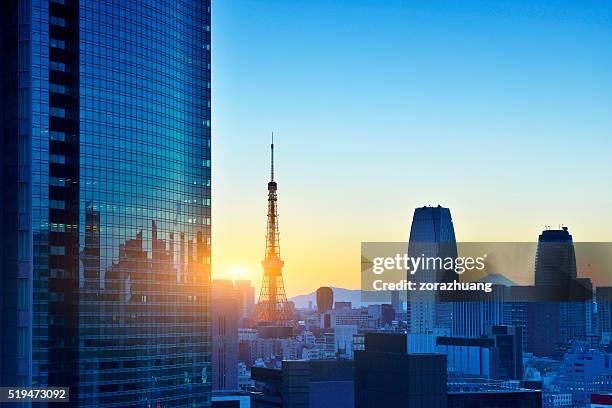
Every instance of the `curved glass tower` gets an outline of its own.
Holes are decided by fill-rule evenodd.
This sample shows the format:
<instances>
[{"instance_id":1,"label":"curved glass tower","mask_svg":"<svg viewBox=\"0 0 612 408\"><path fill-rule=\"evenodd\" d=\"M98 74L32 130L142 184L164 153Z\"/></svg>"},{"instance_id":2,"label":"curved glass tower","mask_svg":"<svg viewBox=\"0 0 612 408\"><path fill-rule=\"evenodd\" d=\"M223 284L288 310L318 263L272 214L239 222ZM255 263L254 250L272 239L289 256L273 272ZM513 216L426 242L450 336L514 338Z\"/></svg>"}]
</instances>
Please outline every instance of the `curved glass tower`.
<instances>
[{"instance_id":1,"label":"curved glass tower","mask_svg":"<svg viewBox=\"0 0 612 408\"><path fill-rule=\"evenodd\" d=\"M208 406L210 399L210 53L210 2L206 0L131 0L121 1L77 0L8 0L1 5L2 146L1 154L2 225L0 285L2 301L0 363L0 385L69 386L73 406L127 406L160 407Z\"/></svg>"},{"instance_id":2,"label":"curved glass tower","mask_svg":"<svg viewBox=\"0 0 612 408\"><path fill-rule=\"evenodd\" d=\"M411 228L408 249L408 256L412 258L457 258L457 251L455 235L451 214L448 208L439 206L415 208ZM412 292L408 291L408 303L410 315L410 333L431 333L436 329L451 329L452 307L448 302L440 302L435 291ZM445 282L452 281L454 273L450 273L436 266L429 268L424 268L413 275L409 275L408 279L418 284L423 283Z\"/></svg>"}]
</instances>

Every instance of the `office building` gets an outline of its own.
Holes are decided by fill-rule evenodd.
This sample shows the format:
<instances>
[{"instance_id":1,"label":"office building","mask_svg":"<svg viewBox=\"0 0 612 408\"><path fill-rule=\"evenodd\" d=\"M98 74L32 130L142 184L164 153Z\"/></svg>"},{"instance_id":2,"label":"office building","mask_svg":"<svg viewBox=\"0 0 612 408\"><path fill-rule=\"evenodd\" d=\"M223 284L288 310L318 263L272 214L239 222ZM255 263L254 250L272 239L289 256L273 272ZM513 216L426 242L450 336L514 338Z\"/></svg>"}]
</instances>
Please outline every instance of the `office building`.
<instances>
[{"instance_id":1,"label":"office building","mask_svg":"<svg viewBox=\"0 0 612 408\"><path fill-rule=\"evenodd\" d=\"M280 369L257 367L252 368L252 377L256 384L256 389L251 394L251 407L256 408L284 407L289 408L324 408L328 407L341 408L354 408L353 361L339 360L337 361L283 361Z\"/></svg>"},{"instance_id":2,"label":"office building","mask_svg":"<svg viewBox=\"0 0 612 408\"><path fill-rule=\"evenodd\" d=\"M583 406L589 403L590 394L594 392L603 392L612 390L612 354L597 350L592 350L580 345L576 345L571 349L564 353L562 366L554 380L554 385L564 392L572 394L572 404L575 406Z\"/></svg>"},{"instance_id":3,"label":"office building","mask_svg":"<svg viewBox=\"0 0 612 408\"><path fill-rule=\"evenodd\" d=\"M317 289L316 293L317 313L321 314L331 309L333 304L334 295L333 294L333 289L330 287L321 287Z\"/></svg>"},{"instance_id":4,"label":"office building","mask_svg":"<svg viewBox=\"0 0 612 408\"><path fill-rule=\"evenodd\" d=\"M238 369L239 347L238 325L242 302L242 297L236 289L232 280L217 279L212 281L212 387L213 391L226 390L238 390Z\"/></svg>"},{"instance_id":5,"label":"office building","mask_svg":"<svg viewBox=\"0 0 612 408\"><path fill-rule=\"evenodd\" d=\"M599 339L609 338L612 334L612 287L597 287L596 290L597 318L597 332Z\"/></svg>"},{"instance_id":6,"label":"office building","mask_svg":"<svg viewBox=\"0 0 612 408\"><path fill-rule=\"evenodd\" d=\"M478 377L496 380L523 380L523 372L521 328L506 326L492 326L488 335L476 338L454 337L440 337L436 338L437 352L447 355L447 365L449 377Z\"/></svg>"},{"instance_id":7,"label":"office building","mask_svg":"<svg viewBox=\"0 0 612 408\"><path fill-rule=\"evenodd\" d=\"M477 380L467 381L459 382L452 382L448 384L448 408L488 408L492 407L501 408L538 408L542 407L542 392L537 390L522 388L518 382L486 382Z\"/></svg>"},{"instance_id":8,"label":"office building","mask_svg":"<svg viewBox=\"0 0 612 408\"><path fill-rule=\"evenodd\" d=\"M355 325L335 325L333 334L334 342L334 352L336 356L348 358L353 358L353 338L358 332L358 327Z\"/></svg>"},{"instance_id":9,"label":"office building","mask_svg":"<svg viewBox=\"0 0 612 408\"><path fill-rule=\"evenodd\" d=\"M576 278L577 274L576 269L576 259L572 236L569 233L567 226L559 230L546 229L539 236L536 256L535 275L535 286L557 286L566 289L571 281Z\"/></svg>"},{"instance_id":10,"label":"office building","mask_svg":"<svg viewBox=\"0 0 612 408\"><path fill-rule=\"evenodd\" d=\"M561 346L568 345L577 340L584 340L586 336L586 324L587 312L584 301L575 301L576 290L580 287L590 286L590 282L577 280L576 259L573 240L566 226L558 230L546 229L539 235L535 266L535 288L542 290L547 290L558 298L551 301L539 302L533 302L528 305L528 324L532 327L528 328L528 350L539 356L550 356Z\"/></svg>"},{"instance_id":11,"label":"office building","mask_svg":"<svg viewBox=\"0 0 612 408\"><path fill-rule=\"evenodd\" d=\"M408 247L408 256L412 258L457 258L457 252L455 236L450 210L440 206L435 207L423 207L415 209L412 222ZM452 305L448 302L440 302L439 294L434 291L417 291L415 292L407 292L410 314L409 327L411 333L425 333L432 332L434 328L450 328L452 320ZM456 278L455 272L442 270L435 264L427 268L422 268L413 274L409 272L407 279L417 283L449 282Z\"/></svg>"},{"instance_id":12,"label":"office building","mask_svg":"<svg viewBox=\"0 0 612 408\"><path fill-rule=\"evenodd\" d=\"M365 333L365 351L355 351L354 363L355 367L355 408L394 407L402 407L445 408L447 403L446 388L446 356L439 354L407 354L407 339L405 334Z\"/></svg>"},{"instance_id":13,"label":"office building","mask_svg":"<svg viewBox=\"0 0 612 408\"><path fill-rule=\"evenodd\" d=\"M355 325L361 328L376 328L380 322L382 315L382 308L378 307L379 315L372 314L372 311L376 309L371 307L365 308L351 309L347 307L336 308L321 315L321 328L333 328L339 325Z\"/></svg>"},{"instance_id":14,"label":"office building","mask_svg":"<svg viewBox=\"0 0 612 408\"><path fill-rule=\"evenodd\" d=\"M71 403L81 407L150 405L168 407L209 406L211 385L210 348L210 135L210 1L178 1L8 0L0 4L0 140L0 220L3 227L0 242L0 298L2 302L0 321L0 386L69 386Z\"/></svg>"},{"instance_id":15,"label":"office building","mask_svg":"<svg viewBox=\"0 0 612 408\"><path fill-rule=\"evenodd\" d=\"M464 301L461 299L462 293L457 294L457 299L452 303L453 315L452 328L451 332L453 336L462 337L479 337L485 334L491 326L504 324L504 296L507 291L506 286L493 284L491 293L478 294L478 299L467 299ZM490 281L494 280L499 275L493 275ZM487 281L488 276L484 279L480 281Z\"/></svg>"},{"instance_id":16,"label":"office building","mask_svg":"<svg viewBox=\"0 0 612 408\"><path fill-rule=\"evenodd\" d=\"M240 327L250 327L254 325L255 301L255 289L249 280L235 280L234 284L237 295L239 299L240 306L239 310L240 322L239 321Z\"/></svg>"},{"instance_id":17,"label":"office building","mask_svg":"<svg viewBox=\"0 0 612 408\"><path fill-rule=\"evenodd\" d=\"M334 304L334 309L337 310L351 310L352 308L352 302L346 301L336 301Z\"/></svg>"}]
</instances>

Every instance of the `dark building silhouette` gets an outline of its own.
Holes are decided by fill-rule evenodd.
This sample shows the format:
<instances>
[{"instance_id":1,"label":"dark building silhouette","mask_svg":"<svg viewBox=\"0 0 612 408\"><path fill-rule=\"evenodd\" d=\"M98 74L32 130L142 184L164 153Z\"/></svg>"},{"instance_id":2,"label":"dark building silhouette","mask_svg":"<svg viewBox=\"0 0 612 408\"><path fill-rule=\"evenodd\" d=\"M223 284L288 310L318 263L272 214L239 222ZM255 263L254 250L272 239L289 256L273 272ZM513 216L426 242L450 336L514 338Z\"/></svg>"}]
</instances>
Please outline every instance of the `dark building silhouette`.
<instances>
[{"instance_id":1,"label":"dark building silhouette","mask_svg":"<svg viewBox=\"0 0 612 408\"><path fill-rule=\"evenodd\" d=\"M537 356L551 356L557 351L560 346L560 334L561 330L560 313L560 304L556 302L528 302L526 306L527 310L528 340L527 351L534 353Z\"/></svg>"},{"instance_id":2,"label":"dark building silhouette","mask_svg":"<svg viewBox=\"0 0 612 408\"><path fill-rule=\"evenodd\" d=\"M446 356L439 354L407 354L407 339L405 334L365 333L365 350L355 350L355 408L394 407L408 407L441 408L446 407L447 403L446 386Z\"/></svg>"},{"instance_id":3,"label":"dark building silhouette","mask_svg":"<svg viewBox=\"0 0 612 408\"><path fill-rule=\"evenodd\" d=\"M381 316L380 321L383 326L387 325L391 325L392 323L396 318L396 311L392 306L391 304L381 304Z\"/></svg>"},{"instance_id":4,"label":"dark building silhouette","mask_svg":"<svg viewBox=\"0 0 612 408\"><path fill-rule=\"evenodd\" d=\"M0 288L0 386L70 386L70 405L83 407L146 406L209 406L210 397L210 80L210 1L174 0L126 2L59 0L43 1L6 0L0 3Z\"/></svg>"},{"instance_id":5,"label":"dark building silhouette","mask_svg":"<svg viewBox=\"0 0 612 408\"><path fill-rule=\"evenodd\" d=\"M333 289L330 287L321 287L316 290L317 314L321 314L332 308L333 304Z\"/></svg>"},{"instance_id":6,"label":"dark building silhouette","mask_svg":"<svg viewBox=\"0 0 612 408\"><path fill-rule=\"evenodd\" d=\"M525 407L534 408L538 408L542 407L542 394L540 390L534 390L521 388L515 389L499 384L495 384L472 382L464 382L466 383L449 384L448 399L448 408L521 408Z\"/></svg>"},{"instance_id":7,"label":"dark building silhouette","mask_svg":"<svg viewBox=\"0 0 612 408\"><path fill-rule=\"evenodd\" d=\"M575 300L577 296L576 291L586 285L590 286L590 282L577 279L576 259L573 240L566 226L559 230L545 230L539 235L535 266L535 289L546 291L558 298L557 301L537 301L528 303L528 350L539 356L550 356L559 348L576 340L583 340L586 336L586 302Z\"/></svg>"},{"instance_id":8,"label":"dark building silhouette","mask_svg":"<svg viewBox=\"0 0 612 408\"><path fill-rule=\"evenodd\" d=\"M557 286L563 289L567 289L570 283L577 275L575 254L572 236L569 234L567 226L559 230L544 230L539 236L536 256L535 275L535 286Z\"/></svg>"},{"instance_id":9,"label":"dark building silhouette","mask_svg":"<svg viewBox=\"0 0 612 408\"><path fill-rule=\"evenodd\" d=\"M309 361L282 361L282 369L275 369L259 367L251 367L251 378L256 381L256 390L251 395L251 407L256 408L289 407L294 408L323 408L327 407L342 408L354 408L353 369L353 362L345 360L311 360Z\"/></svg>"}]
</instances>

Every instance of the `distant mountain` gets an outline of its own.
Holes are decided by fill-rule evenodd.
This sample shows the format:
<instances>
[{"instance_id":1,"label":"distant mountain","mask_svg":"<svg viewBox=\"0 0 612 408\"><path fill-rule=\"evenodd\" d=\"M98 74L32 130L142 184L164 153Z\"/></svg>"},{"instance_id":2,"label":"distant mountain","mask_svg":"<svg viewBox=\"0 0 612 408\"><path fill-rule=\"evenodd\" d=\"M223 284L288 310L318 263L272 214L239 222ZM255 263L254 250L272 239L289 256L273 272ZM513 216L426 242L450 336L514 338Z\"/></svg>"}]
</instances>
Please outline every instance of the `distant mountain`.
<instances>
[{"instance_id":1,"label":"distant mountain","mask_svg":"<svg viewBox=\"0 0 612 408\"><path fill-rule=\"evenodd\" d=\"M357 289L354 290L341 288L332 287L334 295L334 302L339 301L345 301L352 302L353 307L366 306L370 303L361 301L361 290ZM289 300L294 302L296 308L304 309L308 308L309 301L313 302L311 307L316 308L316 291L308 294L300 295L290 298Z\"/></svg>"},{"instance_id":2,"label":"distant mountain","mask_svg":"<svg viewBox=\"0 0 612 408\"><path fill-rule=\"evenodd\" d=\"M334 302L341 301L347 301L352 303L353 307L367 306L368 304L379 303L390 303L390 299L374 302L366 302L362 301L362 291L359 289L349 289L332 287L334 295ZM288 300L294 302L296 308L301 309L307 309L308 307L309 301L312 302L312 307L316 309L316 291L307 294L290 297ZM491 283L495 285L514 286L517 284L500 274L489 274L477 280L479 282ZM404 302L406 301L404 292L402 291L401 296Z\"/></svg>"},{"instance_id":3,"label":"distant mountain","mask_svg":"<svg viewBox=\"0 0 612 408\"><path fill-rule=\"evenodd\" d=\"M494 285L511 286L516 286L517 284L504 276L500 274L489 274L485 276L478 280L478 282L491 283Z\"/></svg>"}]
</instances>

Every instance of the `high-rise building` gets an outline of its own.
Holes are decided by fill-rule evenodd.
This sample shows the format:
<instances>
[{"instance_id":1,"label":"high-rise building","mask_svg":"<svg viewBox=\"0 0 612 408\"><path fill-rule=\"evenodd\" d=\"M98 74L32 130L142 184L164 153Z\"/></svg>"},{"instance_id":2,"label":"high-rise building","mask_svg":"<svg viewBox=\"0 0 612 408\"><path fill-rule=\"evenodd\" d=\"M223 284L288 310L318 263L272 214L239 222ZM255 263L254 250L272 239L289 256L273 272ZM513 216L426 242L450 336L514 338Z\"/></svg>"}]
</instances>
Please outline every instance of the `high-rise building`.
<instances>
[{"instance_id":1,"label":"high-rise building","mask_svg":"<svg viewBox=\"0 0 612 408\"><path fill-rule=\"evenodd\" d=\"M239 294L231 280L217 279L212 281L212 390L238 390L238 375L239 341L238 328L241 300Z\"/></svg>"},{"instance_id":2,"label":"high-rise building","mask_svg":"<svg viewBox=\"0 0 612 408\"><path fill-rule=\"evenodd\" d=\"M491 292L480 295L478 300L461 300L461 294L458 294L456 300L452 305L453 313L452 330L451 332L453 336L464 337L478 337L485 334L491 326L502 324L503 320L504 305L503 300L506 287L499 285L493 285Z\"/></svg>"},{"instance_id":3,"label":"high-rise building","mask_svg":"<svg viewBox=\"0 0 612 408\"><path fill-rule=\"evenodd\" d=\"M596 290L597 314L597 332L600 342L604 339L610 339L612 336L612 287L597 287Z\"/></svg>"},{"instance_id":4,"label":"high-rise building","mask_svg":"<svg viewBox=\"0 0 612 408\"><path fill-rule=\"evenodd\" d=\"M369 408L385 406L390 407L416 407L441 408L447 406L446 384L447 380L446 371L446 357L442 354L407 354L407 339L405 334L377 333L365 333L365 350L355 351L354 368L355 408Z\"/></svg>"},{"instance_id":5,"label":"high-rise building","mask_svg":"<svg viewBox=\"0 0 612 408\"><path fill-rule=\"evenodd\" d=\"M235 280L235 288L240 301L240 309L239 313L240 317L240 323L241 327L251 327L254 319L255 293L255 288L251 284L250 280Z\"/></svg>"},{"instance_id":6,"label":"high-rise building","mask_svg":"<svg viewBox=\"0 0 612 408\"><path fill-rule=\"evenodd\" d=\"M332 308L334 296L332 287L321 287L317 289L316 293L317 313L320 314L324 313Z\"/></svg>"},{"instance_id":7,"label":"high-rise building","mask_svg":"<svg viewBox=\"0 0 612 408\"><path fill-rule=\"evenodd\" d=\"M590 286L590 282L580 282L577 277L576 259L573 240L566 226L559 230L545 229L539 237L535 265L535 288L544 289L556 294L558 301L538 302L529 303L528 324L532 327L528 330L529 338L529 346L528 350L539 356L549 356L557 347L568 344L576 340L582 340L586 338L586 322L587 314L584 301L574 301L573 294L577 287L584 285Z\"/></svg>"},{"instance_id":8,"label":"high-rise building","mask_svg":"<svg viewBox=\"0 0 612 408\"><path fill-rule=\"evenodd\" d=\"M559 230L546 229L539 236L536 256L535 277L535 286L559 286L566 289L572 279L577 277L576 260L572 236L570 235L567 226Z\"/></svg>"},{"instance_id":9,"label":"high-rise building","mask_svg":"<svg viewBox=\"0 0 612 408\"><path fill-rule=\"evenodd\" d=\"M408 256L412 258L457 258L457 251L455 235L450 210L440 206L435 207L423 207L415 209L411 227L408 249ZM409 328L411 333L430 333L436 328L450 328L452 319L452 308L450 302L441 302L435 291L407 292L410 312ZM444 271L436 265L429 268L422 268L413 274L408 273L408 279L418 284L422 282L444 282L451 281L457 276L453 276L454 272Z\"/></svg>"},{"instance_id":10,"label":"high-rise building","mask_svg":"<svg viewBox=\"0 0 612 408\"><path fill-rule=\"evenodd\" d=\"M210 397L210 85L210 1L162 0L125 1L59 0L7 0L0 3L0 220L2 227L0 242L0 386L69 386L71 403L76 406L208 406Z\"/></svg>"},{"instance_id":11,"label":"high-rise building","mask_svg":"<svg viewBox=\"0 0 612 408\"><path fill-rule=\"evenodd\" d=\"M509 326L491 326L486 336L470 338L464 337L440 337L436 338L437 351L447 355L448 375L461 378L470 377L478 377L497 380L523 380L523 372L521 328Z\"/></svg>"}]
</instances>

